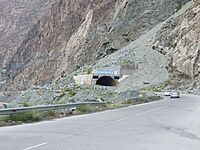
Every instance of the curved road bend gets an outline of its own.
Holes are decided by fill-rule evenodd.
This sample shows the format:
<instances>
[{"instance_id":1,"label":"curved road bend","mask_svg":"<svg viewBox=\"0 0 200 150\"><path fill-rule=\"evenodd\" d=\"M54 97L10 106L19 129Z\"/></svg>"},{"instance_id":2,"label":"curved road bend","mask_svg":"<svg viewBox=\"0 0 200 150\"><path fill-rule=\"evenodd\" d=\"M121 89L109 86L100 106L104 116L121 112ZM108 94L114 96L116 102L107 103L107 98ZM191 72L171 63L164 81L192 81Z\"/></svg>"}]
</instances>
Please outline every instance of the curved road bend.
<instances>
[{"instance_id":1,"label":"curved road bend","mask_svg":"<svg viewBox=\"0 0 200 150\"><path fill-rule=\"evenodd\" d=\"M103 112L79 116L75 116L67 118L43 122L32 124L28 124L10 127L4 127L0 128L0 150L112 150L110 149L117 150L200 150L200 97L185 95L179 99L167 99L162 101L134 106L117 110L111 110Z\"/></svg>"}]
</instances>

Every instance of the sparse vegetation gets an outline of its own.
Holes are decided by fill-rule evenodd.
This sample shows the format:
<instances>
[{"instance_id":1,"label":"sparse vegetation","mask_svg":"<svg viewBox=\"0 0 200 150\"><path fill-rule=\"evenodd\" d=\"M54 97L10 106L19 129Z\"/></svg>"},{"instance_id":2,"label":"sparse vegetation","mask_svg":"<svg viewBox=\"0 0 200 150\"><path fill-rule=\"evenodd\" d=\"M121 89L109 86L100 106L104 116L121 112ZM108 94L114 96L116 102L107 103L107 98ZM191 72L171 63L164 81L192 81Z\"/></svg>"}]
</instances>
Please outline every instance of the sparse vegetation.
<instances>
[{"instance_id":1,"label":"sparse vegetation","mask_svg":"<svg viewBox=\"0 0 200 150\"><path fill-rule=\"evenodd\" d=\"M26 112L15 114L5 116L1 116L0 119L0 126L13 125L25 123L37 122L38 121L50 119L58 117L60 117L60 111L46 111L42 112L38 111L30 111ZM115 103L109 102L105 104L97 106L85 105L77 107L74 113L75 115L82 114L90 113L95 112L111 109L115 109L137 104L149 102L162 99L161 98L161 97L155 95L151 96L149 96L146 94L145 93L141 93L139 97L134 98L125 100L123 102L119 103ZM32 104L25 102L27 103L23 103L23 106L26 107L30 106ZM107 93L112 96L116 94L117 93L112 92L111 93Z\"/></svg>"},{"instance_id":2,"label":"sparse vegetation","mask_svg":"<svg viewBox=\"0 0 200 150\"><path fill-rule=\"evenodd\" d=\"M76 92L72 91L69 91L68 94L71 98L72 97L76 95Z\"/></svg>"},{"instance_id":3,"label":"sparse vegetation","mask_svg":"<svg viewBox=\"0 0 200 150\"><path fill-rule=\"evenodd\" d=\"M103 91L99 93L98 96L101 97L114 97L119 93L112 91Z\"/></svg>"},{"instance_id":4,"label":"sparse vegetation","mask_svg":"<svg viewBox=\"0 0 200 150\"><path fill-rule=\"evenodd\" d=\"M59 113L56 113L56 111L46 111L42 112L36 111L30 111L26 112L23 112L21 113L8 115L4 116L0 116L0 126L4 126L15 125L25 123L37 122L43 120L55 118L59 116Z\"/></svg>"},{"instance_id":5,"label":"sparse vegetation","mask_svg":"<svg viewBox=\"0 0 200 150\"><path fill-rule=\"evenodd\" d=\"M85 105L77 107L76 112L75 110L75 114L83 114L88 113L101 111L105 110L114 109L121 108L127 106L127 105L119 103L113 103L109 102L103 105L95 106Z\"/></svg>"},{"instance_id":6,"label":"sparse vegetation","mask_svg":"<svg viewBox=\"0 0 200 150\"><path fill-rule=\"evenodd\" d=\"M62 91L59 97L62 97L66 95L67 94L71 97L75 96L76 94L77 93L73 90L67 87L65 87Z\"/></svg>"},{"instance_id":7,"label":"sparse vegetation","mask_svg":"<svg viewBox=\"0 0 200 150\"><path fill-rule=\"evenodd\" d=\"M170 89L177 89L180 85L181 87L181 83L179 83L179 80L168 80L164 82L159 86L152 86L143 88L141 91L146 92L160 92L164 91L167 87L170 87Z\"/></svg>"},{"instance_id":8,"label":"sparse vegetation","mask_svg":"<svg viewBox=\"0 0 200 150\"><path fill-rule=\"evenodd\" d=\"M95 112L96 111L96 107L94 106L82 105L84 106L81 106L77 107L76 112L78 114L86 113Z\"/></svg>"},{"instance_id":9,"label":"sparse vegetation","mask_svg":"<svg viewBox=\"0 0 200 150\"><path fill-rule=\"evenodd\" d=\"M29 107L33 105L29 102L23 102L22 105L22 107Z\"/></svg>"},{"instance_id":10,"label":"sparse vegetation","mask_svg":"<svg viewBox=\"0 0 200 150\"><path fill-rule=\"evenodd\" d=\"M131 60L127 59L124 59L122 62L122 64L127 65L127 64L131 64L132 63Z\"/></svg>"},{"instance_id":11,"label":"sparse vegetation","mask_svg":"<svg viewBox=\"0 0 200 150\"><path fill-rule=\"evenodd\" d=\"M124 101L123 104L132 105L140 104L154 101L163 99L159 96L157 95L148 96L147 94L143 93L139 96L140 97L129 99Z\"/></svg>"},{"instance_id":12,"label":"sparse vegetation","mask_svg":"<svg viewBox=\"0 0 200 150\"><path fill-rule=\"evenodd\" d=\"M178 4L176 8L176 11L179 11L182 7L182 3L180 2L178 2Z\"/></svg>"},{"instance_id":13,"label":"sparse vegetation","mask_svg":"<svg viewBox=\"0 0 200 150\"><path fill-rule=\"evenodd\" d=\"M91 90L95 88L91 85L76 85L75 88L79 90Z\"/></svg>"},{"instance_id":14,"label":"sparse vegetation","mask_svg":"<svg viewBox=\"0 0 200 150\"><path fill-rule=\"evenodd\" d=\"M86 74L92 74L93 69L92 68L88 68L86 71Z\"/></svg>"},{"instance_id":15,"label":"sparse vegetation","mask_svg":"<svg viewBox=\"0 0 200 150\"><path fill-rule=\"evenodd\" d=\"M162 86L160 87L147 87L142 89L141 91L144 92L159 92L163 91L164 87Z\"/></svg>"},{"instance_id":16,"label":"sparse vegetation","mask_svg":"<svg viewBox=\"0 0 200 150\"><path fill-rule=\"evenodd\" d=\"M119 103L113 103L109 102L103 105L97 106L84 105L82 106L77 107L76 111L74 112L77 114L82 114L94 112L106 110L111 109L116 109L129 106L130 105L134 105L144 103L150 102L158 100L159 100L163 99L159 96L157 95L152 95L150 96L144 93L141 93L139 97L134 98L125 100L123 102Z\"/></svg>"},{"instance_id":17,"label":"sparse vegetation","mask_svg":"<svg viewBox=\"0 0 200 150\"><path fill-rule=\"evenodd\" d=\"M25 123L29 122L33 122L41 120L41 119L38 113L36 113L31 111L29 112L25 112L17 114L8 115L6 116L0 117L0 126L7 125L13 125Z\"/></svg>"}]
</instances>

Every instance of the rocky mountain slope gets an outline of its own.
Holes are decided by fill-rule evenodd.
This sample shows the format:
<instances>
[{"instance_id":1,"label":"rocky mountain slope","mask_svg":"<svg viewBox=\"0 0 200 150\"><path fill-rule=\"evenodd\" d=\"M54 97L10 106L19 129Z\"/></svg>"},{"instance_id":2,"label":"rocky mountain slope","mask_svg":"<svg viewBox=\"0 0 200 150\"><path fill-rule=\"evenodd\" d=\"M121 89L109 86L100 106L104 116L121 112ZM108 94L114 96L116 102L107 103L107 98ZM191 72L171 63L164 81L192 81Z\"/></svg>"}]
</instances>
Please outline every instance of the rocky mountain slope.
<instances>
[{"instance_id":1,"label":"rocky mountain slope","mask_svg":"<svg viewBox=\"0 0 200 150\"><path fill-rule=\"evenodd\" d=\"M183 77L184 78L190 79L190 82L194 85L190 85L190 87L199 87L198 85L200 82L200 41L200 21L199 23L200 17L200 1L198 0L194 0L194 4L191 8L187 10L187 12L180 16L176 19L172 19L166 23L164 27L159 31L157 35L157 39L155 44L155 48L165 55L168 59L168 70L171 74L172 78L179 79L180 81Z\"/></svg>"},{"instance_id":2,"label":"rocky mountain slope","mask_svg":"<svg viewBox=\"0 0 200 150\"><path fill-rule=\"evenodd\" d=\"M34 87L23 93L16 99L15 104L20 102L21 103L29 101L30 103L37 104L61 103L81 101L94 101L103 100L115 102L121 102L132 99L139 94L138 90L142 88L146 89L153 88L157 88L164 85L168 85L169 81L168 71L165 67L167 66L167 60L165 56L159 52L154 49L152 45L156 40L156 35L165 25L169 20L173 19L177 19L186 12L189 8L193 6L193 2L190 2L185 5L179 11L175 13L168 19L158 24L154 27L126 46L119 50L99 60L95 61L94 65L89 66L89 68L96 68L108 66L118 65L126 63L139 63L139 69L129 76L122 81L115 87L105 87L93 85L94 86L77 85L71 84L70 76L64 77L62 79L50 86ZM88 66L76 70L73 74L81 74L88 69ZM150 84L147 85L143 84L143 81L150 81Z\"/></svg>"},{"instance_id":3,"label":"rocky mountain slope","mask_svg":"<svg viewBox=\"0 0 200 150\"><path fill-rule=\"evenodd\" d=\"M0 79L0 90L4 92L1 95L14 93L14 91L20 91L25 90L33 85L39 85L50 84L55 79L59 77L63 77L78 69L84 65L91 64L96 60L104 57L118 50L127 45L136 39L141 35L170 16L189 0L123 0L47 0L26 0L14 1L0 0L0 70L1 74Z\"/></svg>"}]
</instances>

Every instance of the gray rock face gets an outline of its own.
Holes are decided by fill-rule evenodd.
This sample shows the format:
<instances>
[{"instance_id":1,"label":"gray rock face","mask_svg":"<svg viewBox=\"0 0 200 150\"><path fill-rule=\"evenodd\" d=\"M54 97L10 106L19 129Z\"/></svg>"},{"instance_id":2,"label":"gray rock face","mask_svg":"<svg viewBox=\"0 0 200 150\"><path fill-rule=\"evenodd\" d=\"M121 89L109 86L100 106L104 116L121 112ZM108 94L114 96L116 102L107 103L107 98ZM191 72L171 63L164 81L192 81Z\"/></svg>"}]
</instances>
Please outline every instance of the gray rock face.
<instances>
[{"instance_id":1,"label":"gray rock face","mask_svg":"<svg viewBox=\"0 0 200 150\"><path fill-rule=\"evenodd\" d=\"M16 1L12 0L0 0L0 82L0 90L5 92L11 93L27 89L33 85L41 85L49 83L60 75L64 76L70 73L84 65L93 63L97 59L99 59L125 46L151 28L174 13L179 5L189 0L153 0L128 0L124 1L120 0L48 0L20 0Z\"/></svg>"},{"instance_id":2,"label":"gray rock face","mask_svg":"<svg viewBox=\"0 0 200 150\"><path fill-rule=\"evenodd\" d=\"M181 16L176 20L172 20L167 23L164 27L158 34L157 42L158 41L159 41L159 45L163 47L164 47L163 50L166 56L168 56L169 61L169 65L168 69L173 75L174 71L177 71L188 76L192 78L198 77L200 72L200 41L199 43L200 37L200 21L199 23L200 17L200 2L198 1L194 1L194 4L191 9L188 10L185 14Z\"/></svg>"},{"instance_id":3,"label":"gray rock face","mask_svg":"<svg viewBox=\"0 0 200 150\"><path fill-rule=\"evenodd\" d=\"M17 76L17 70L21 67L21 71L25 68L24 65L28 65L26 60L30 60L30 53L34 53L25 49L21 49L22 45L28 42L27 40L35 35L30 35L31 30L38 21L43 14L49 9L49 5L54 1L52 0L33 0L35 1L29 0L25 0L27 1L22 0L16 1L12 0L6 1L8 0L0 0L0 73L1 71L0 80L0 85L1 83L0 90L6 90L10 89L7 86L11 87L11 89L17 89L14 81ZM18 61L25 63L18 63L13 66L14 60L19 56ZM28 76L25 73L24 76ZM20 82L16 83L20 85ZM21 81L25 79L21 79Z\"/></svg>"}]
</instances>

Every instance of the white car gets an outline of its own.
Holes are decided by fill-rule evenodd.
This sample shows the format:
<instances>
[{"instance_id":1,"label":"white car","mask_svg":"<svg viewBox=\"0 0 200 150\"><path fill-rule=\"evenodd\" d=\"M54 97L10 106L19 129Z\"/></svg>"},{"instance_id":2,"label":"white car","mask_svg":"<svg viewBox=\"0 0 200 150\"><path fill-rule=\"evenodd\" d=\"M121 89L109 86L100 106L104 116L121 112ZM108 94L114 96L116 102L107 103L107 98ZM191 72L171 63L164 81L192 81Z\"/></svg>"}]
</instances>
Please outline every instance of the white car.
<instances>
[{"instance_id":1,"label":"white car","mask_svg":"<svg viewBox=\"0 0 200 150\"><path fill-rule=\"evenodd\" d=\"M164 92L164 96L171 96L171 92L172 91L168 90Z\"/></svg>"},{"instance_id":2,"label":"white car","mask_svg":"<svg viewBox=\"0 0 200 150\"><path fill-rule=\"evenodd\" d=\"M177 91L173 91L172 93L171 91L170 98L180 98L180 93Z\"/></svg>"}]
</instances>

